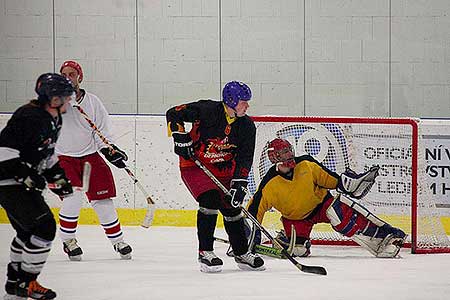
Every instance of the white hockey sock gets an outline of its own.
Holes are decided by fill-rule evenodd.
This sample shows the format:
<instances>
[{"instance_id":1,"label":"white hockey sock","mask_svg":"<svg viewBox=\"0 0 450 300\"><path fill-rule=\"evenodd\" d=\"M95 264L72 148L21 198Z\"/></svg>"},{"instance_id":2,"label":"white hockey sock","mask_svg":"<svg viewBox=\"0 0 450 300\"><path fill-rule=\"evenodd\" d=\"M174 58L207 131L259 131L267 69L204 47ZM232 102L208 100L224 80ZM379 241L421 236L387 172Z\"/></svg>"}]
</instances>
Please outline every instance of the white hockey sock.
<instances>
[{"instance_id":1,"label":"white hockey sock","mask_svg":"<svg viewBox=\"0 0 450 300\"><path fill-rule=\"evenodd\" d=\"M10 248L10 261L17 267L19 263L23 262L22 261L22 257L24 245L25 243L16 236L11 243Z\"/></svg>"},{"instance_id":2,"label":"white hockey sock","mask_svg":"<svg viewBox=\"0 0 450 300\"><path fill-rule=\"evenodd\" d=\"M34 235L32 235L29 242L25 243L22 256L23 260L21 264L21 269L28 273L35 274L39 274L44 266L49 255L51 249L52 241L46 240Z\"/></svg>"},{"instance_id":3,"label":"white hockey sock","mask_svg":"<svg viewBox=\"0 0 450 300\"><path fill-rule=\"evenodd\" d=\"M83 195L80 191L75 191L72 195L64 198L61 209L59 213L60 227L59 231L61 240L65 241L76 237L76 232L80 210L82 206L83 199Z\"/></svg>"},{"instance_id":4,"label":"white hockey sock","mask_svg":"<svg viewBox=\"0 0 450 300\"><path fill-rule=\"evenodd\" d=\"M92 206L96 212L98 216L100 223L104 230L106 235L113 245L118 242L123 240L123 234L116 210L113 203L112 199L107 199L103 200L95 200L91 201Z\"/></svg>"}]
</instances>

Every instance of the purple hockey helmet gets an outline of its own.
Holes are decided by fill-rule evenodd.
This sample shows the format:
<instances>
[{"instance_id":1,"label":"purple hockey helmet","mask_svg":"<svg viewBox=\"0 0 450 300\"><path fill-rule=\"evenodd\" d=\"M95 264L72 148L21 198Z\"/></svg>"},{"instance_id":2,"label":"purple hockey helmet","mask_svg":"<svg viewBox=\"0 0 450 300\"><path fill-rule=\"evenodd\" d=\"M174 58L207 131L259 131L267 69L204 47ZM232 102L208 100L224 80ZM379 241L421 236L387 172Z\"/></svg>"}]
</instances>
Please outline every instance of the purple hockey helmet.
<instances>
[{"instance_id":1,"label":"purple hockey helmet","mask_svg":"<svg viewBox=\"0 0 450 300\"><path fill-rule=\"evenodd\" d=\"M252 95L250 88L245 84L246 83L236 81L232 81L227 83L224 87L222 92L223 100L223 101L228 107L235 108L239 102L239 100L249 101L251 99Z\"/></svg>"}]
</instances>

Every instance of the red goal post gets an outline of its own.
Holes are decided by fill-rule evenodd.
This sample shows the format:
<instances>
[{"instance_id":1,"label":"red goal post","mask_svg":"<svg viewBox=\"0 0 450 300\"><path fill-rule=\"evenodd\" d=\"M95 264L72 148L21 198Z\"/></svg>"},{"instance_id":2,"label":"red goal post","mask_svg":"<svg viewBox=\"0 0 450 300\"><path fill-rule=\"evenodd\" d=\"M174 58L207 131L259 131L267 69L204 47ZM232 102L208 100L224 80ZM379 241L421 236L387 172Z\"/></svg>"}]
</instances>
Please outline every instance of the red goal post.
<instances>
[{"instance_id":1,"label":"red goal post","mask_svg":"<svg viewBox=\"0 0 450 300\"><path fill-rule=\"evenodd\" d=\"M384 220L408 233L407 245L411 247L412 253L450 253L450 242L448 236L449 225L443 221L450 219L442 216L436 207L427 182L425 157L421 139L420 120L409 118L365 118L343 117L295 117L262 116L253 118L257 129L254 163L249 178L249 190L254 193L260 181L271 165L267 155L267 142L277 137L285 138L291 142L296 151L296 155L309 154L340 175L348 166L357 172L362 172L374 165L380 165L380 175L370 193L359 202ZM354 242L333 231L329 225L316 224L311 236L313 243L320 244L348 245ZM273 230L281 228L278 212L273 212L265 216L264 225Z\"/></svg>"}]
</instances>

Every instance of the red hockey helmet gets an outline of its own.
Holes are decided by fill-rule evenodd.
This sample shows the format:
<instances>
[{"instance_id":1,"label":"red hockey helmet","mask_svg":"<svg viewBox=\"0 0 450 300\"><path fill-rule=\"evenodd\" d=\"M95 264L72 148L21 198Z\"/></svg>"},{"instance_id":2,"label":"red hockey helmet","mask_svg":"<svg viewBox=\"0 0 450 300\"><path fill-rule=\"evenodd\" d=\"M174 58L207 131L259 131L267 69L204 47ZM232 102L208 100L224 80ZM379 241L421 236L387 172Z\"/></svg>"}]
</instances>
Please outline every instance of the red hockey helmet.
<instances>
[{"instance_id":1,"label":"red hockey helmet","mask_svg":"<svg viewBox=\"0 0 450 300\"><path fill-rule=\"evenodd\" d=\"M60 74L64 68L67 67L71 67L77 71L78 73L79 84L80 83L81 83L83 79L83 71L80 64L75 61L69 60L63 63L60 68Z\"/></svg>"},{"instance_id":2,"label":"red hockey helmet","mask_svg":"<svg viewBox=\"0 0 450 300\"><path fill-rule=\"evenodd\" d=\"M274 164L281 164L281 166L289 168L294 168L296 165L294 158L295 157L294 150L291 144L286 139L277 138L269 142L268 147L268 156L270 161Z\"/></svg>"}]
</instances>

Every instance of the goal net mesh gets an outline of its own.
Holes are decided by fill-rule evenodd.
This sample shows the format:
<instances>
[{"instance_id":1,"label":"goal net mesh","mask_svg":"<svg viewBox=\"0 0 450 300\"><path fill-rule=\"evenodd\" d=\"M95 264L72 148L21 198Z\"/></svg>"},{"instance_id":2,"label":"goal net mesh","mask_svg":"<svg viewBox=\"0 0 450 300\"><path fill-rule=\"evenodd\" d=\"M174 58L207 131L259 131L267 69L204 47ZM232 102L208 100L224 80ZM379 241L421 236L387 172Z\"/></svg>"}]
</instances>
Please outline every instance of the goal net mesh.
<instances>
[{"instance_id":1,"label":"goal net mesh","mask_svg":"<svg viewBox=\"0 0 450 300\"><path fill-rule=\"evenodd\" d=\"M253 194L267 171L272 165L267 156L267 143L274 138L282 138L287 140L294 146L296 157L308 153L329 169L340 174L348 167L359 173L366 171L373 165L380 166L380 175L369 194L358 202L379 217L394 226L403 229L408 235L407 243L411 245L414 253L450 252L450 243L430 191L425 171L426 167L423 148L420 144L420 131L414 129L420 128L418 120L406 119L323 118L303 117L261 117L255 118L257 127L256 146L253 166L249 179L249 191ZM311 235L313 242L325 244L348 244L349 240L333 230L328 224L316 224ZM266 214L263 224L270 231L274 232L282 228L279 213L274 210ZM413 146L414 136L416 136L417 146ZM418 183L414 189L413 181Z\"/></svg>"}]
</instances>

